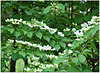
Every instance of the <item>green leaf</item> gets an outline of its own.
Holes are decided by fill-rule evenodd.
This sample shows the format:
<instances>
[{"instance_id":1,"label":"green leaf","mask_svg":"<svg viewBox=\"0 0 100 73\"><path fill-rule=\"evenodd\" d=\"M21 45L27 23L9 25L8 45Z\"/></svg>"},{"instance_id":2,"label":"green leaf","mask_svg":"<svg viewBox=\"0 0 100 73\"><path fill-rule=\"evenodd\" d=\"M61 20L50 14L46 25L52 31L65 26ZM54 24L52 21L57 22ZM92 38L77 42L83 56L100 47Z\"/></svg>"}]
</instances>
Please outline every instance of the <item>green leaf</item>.
<instances>
[{"instance_id":1,"label":"green leaf","mask_svg":"<svg viewBox=\"0 0 100 73\"><path fill-rule=\"evenodd\" d=\"M97 9L93 10L92 15L91 13L92 16L97 14L99 11L100 10Z\"/></svg>"},{"instance_id":2,"label":"green leaf","mask_svg":"<svg viewBox=\"0 0 100 73\"><path fill-rule=\"evenodd\" d=\"M67 67L67 72L79 72L80 71L79 67L75 66L70 66L72 67Z\"/></svg>"},{"instance_id":3,"label":"green leaf","mask_svg":"<svg viewBox=\"0 0 100 73\"><path fill-rule=\"evenodd\" d=\"M14 32L14 28L7 28L8 31L12 34Z\"/></svg>"},{"instance_id":4,"label":"green leaf","mask_svg":"<svg viewBox=\"0 0 100 73\"><path fill-rule=\"evenodd\" d=\"M59 42L60 46L62 46L64 49L66 46L66 44L62 42Z\"/></svg>"},{"instance_id":5,"label":"green leaf","mask_svg":"<svg viewBox=\"0 0 100 73\"><path fill-rule=\"evenodd\" d=\"M50 10L52 6L49 6L45 8L43 12L45 14L47 14Z\"/></svg>"},{"instance_id":6,"label":"green leaf","mask_svg":"<svg viewBox=\"0 0 100 73\"><path fill-rule=\"evenodd\" d=\"M27 32L28 31L23 30L24 34L24 36Z\"/></svg>"},{"instance_id":7,"label":"green leaf","mask_svg":"<svg viewBox=\"0 0 100 73\"><path fill-rule=\"evenodd\" d=\"M42 58L47 55L44 53L38 52L40 51L35 51L34 54L36 54L36 55L41 57Z\"/></svg>"},{"instance_id":8,"label":"green leaf","mask_svg":"<svg viewBox=\"0 0 100 73\"><path fill-rule=\"evenodd\" d=\"M83 63L86 59L87 58L83 55L79 55L78 58L81 63Z\"/></svg>"},{"instance_id":9,"label":"green leaf","mask_svg":"<svg viewBox=\"0 0 100 73\"><path fill-rule=\"evenodd\" d=\"M54 46L55 45L55 41L54 40L50 40L50 42L49 42L51 46Z\"/></svg>"},{"instance_id":10,"label":"green leaf","mask_svg":"<svg viewBox=\"0 0 100 73\"><path fill-rule=\"evenodd\" d=\"M23 56L24 58L26 56L25 52L21 51L19 51L19 54Z\"/></svg>"},{"instance_id":11,"label":"green leaf","mask_svg":"<svg viewBox=\"0 0 100 73\"><path fill-rule=\"evenodd\" d=\"M77 64L78 63L78 59L79 58L75 57L71 59L73 60L72 61Z\"/></svg>"},{"instance_id":12,"label":"green leaf","mask_svg":"<svg viewBox=\"0 0 100 73\"><path fill-rule=\"evenodd\" d=\"M10 53L11 51L11 49L8 49L7 48L6 53Z\"/></svg>"},{"instance_id":13,"label":"green leaf","mask_svg":"<svg viewBox=\"0 0 100 73\"><path fill-rule=\"evenodd\" d=\"M54 49L55 48L57 51L61 48L60 47L59 45L55 45Z\"/></svg>"},{"instance_id":14,"label":"green leaf","mask_svg":"<svg viewBox=\"0 0 100 73\"><path fill-rule=\"evenodd\" d=\"M65 57L59 57L59 58L52 61L57 64L58 64L68 59Z\"/></svg>"},{"instance_id":15,"label":"green leaf","mask_svg":"<svg viewBox=\"0 0 100 73\"><path fill-rule=\"evenodd\" d=\"M19 56L19 54L17 53L13 54L12 54L11 58L15 61Z\"/></svg>"},{"instance_id":16,"label":"green leaf","mask_svg":"<svg viewBox=\"0 0 100 73\"><path fill-rule=\"evenodd\" d=\"M5 61L1 61L1 66L2 68L5 67L6 64Z\"/></svg>"},{"instance_id":17,"label":"green leaf","mask_svg":"<svg viewBox=\"0 0 100 73\"><path fill-rule=\"evenodd\" d=\"M50 40L51 39L47 36L43 36L43 40L44 39L49 42Z\"/></svg>"},{"instance_id":18,"label":"green leaf","mask_svg":"<svg viewBox=\"0 0 100 73\"><path fill-rule=\"evenodd\" d=\"M60 72L66 72L66 70L60 70Z\"/></svg>"},{"instance_id":19,"label":"green leaf","mask_svg":"<svg viewBox=\"0 0 100 73\"><path fill-rule=\"evenodd\" d=\"M42 37L42 33L38 31L38 32L35 33L35 34L40 40Z\"/></svg>"},{"instance_id":20,"label":"green leaf","mask_svg":"<svg viewBox=\"0 0 100 73\"><path fill-rule=\"evenodd\" d=\"M88 53L88 52L92 53L93 52L89 49L86 49L82 52L84 53Z\"/></svg>"},{"instance_id":21,"label":"green leaf","mask_svg":"<svg viewBox=\"0 0 100 73\"><path fill-rule=\"evenodd\" d=\"M57 4L58 7L63 11L65 11L65 6L64 5L60 3L61 4Z\"/></svg>"},{"instance_id":22,"label":"green leaf","mask_svg":"<svg viewBox=\"0 0 100 73\"><path fill-rule=\"evenodd\" d=\"M22 34L19 32L15 31L14 34L16 38L20 36Z\"/></svg>"},{"instance_id":23,"label":"green leaf","mask_svg":"<svg viewBox=\"0 0 100 73\"><path fill-rule=\"evenodd\" d=\"M65 37L61 39L63 40L61 41L66 42L72 42L73 40L72 39L68 39Z\"/></svg>"},{"instance_id":24,"label":"green leaf","mask_svg":"<svg viewBox=\"0 0 100 73\"><path fill-rule=\"evenodd\" d=\"M34 32L27 32L27 35L26 36L30 38L32 37L33 33Z\"/></svg>"}]
</instances>

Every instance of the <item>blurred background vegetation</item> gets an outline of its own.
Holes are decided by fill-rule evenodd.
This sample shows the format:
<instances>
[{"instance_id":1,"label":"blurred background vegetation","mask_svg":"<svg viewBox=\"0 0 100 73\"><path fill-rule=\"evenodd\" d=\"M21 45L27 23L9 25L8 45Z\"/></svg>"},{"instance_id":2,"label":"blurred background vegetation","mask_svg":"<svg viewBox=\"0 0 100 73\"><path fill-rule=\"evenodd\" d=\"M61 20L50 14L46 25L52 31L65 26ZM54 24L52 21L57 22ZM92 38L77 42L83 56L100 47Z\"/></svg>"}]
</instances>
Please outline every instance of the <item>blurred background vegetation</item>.
<instances>
[{"instance_id":1,"label":"blurred background vegetation","mask_svg":"<svg viewBox=\"0 0 100 73\"><path fill-rule=\"evenodd\" d=\"M5 20L8 19L12 18L16 19L20 19L21 18L26 21L30 21L30 20L35 18L36 19L39 21L45 20L43 21L49 26L53 28L59 28L62 32L62 28L63 30L64 28L69 26L70 24L70 28L77 27L75 28L79 29L81 25L81 23L86 22L91 20L92 16L99 16L99 1L4 1L2 0L1 3L1 22L2 20L1 24L3 24L0 26L6 26L6 24ZM97 33L97 38L93 39L91 43L90 42L91 46L89 47L91 47L93 52L93 57L95 58L91 59L90 57L87 57L88 60L87 60L93 72L94 71L99 71L99 37ZM57 3L62 3L65 7L65 12L61 14L56 15L52 15L50 11L46 14L43 13L44 9L48 6L50 6L52 2ZM5 43L10 37L9 35L5 35L8 33L4 32L6 33L2 33L1 37L2 41L2 46L6 44ZM17 70L15 71L21 71L20 68L24 64L22 60L20 59L18 63L17 61L17 67L16 65ZM6 68L2 71L9 71L9 69L6 65L9 65L8 67L10 66L9 64L9 59L8 61L7 59L8 63L6 64L3 62L2 61L2 66L0 67L4 67ZM78 24L77 26L73 26L72 23L73 22ZM6 37L5 38L5 39L2 38ZM20 65L18 64L21 63ZM20 69L18 69L19 67Z\"/></svg>"}]
</instances>

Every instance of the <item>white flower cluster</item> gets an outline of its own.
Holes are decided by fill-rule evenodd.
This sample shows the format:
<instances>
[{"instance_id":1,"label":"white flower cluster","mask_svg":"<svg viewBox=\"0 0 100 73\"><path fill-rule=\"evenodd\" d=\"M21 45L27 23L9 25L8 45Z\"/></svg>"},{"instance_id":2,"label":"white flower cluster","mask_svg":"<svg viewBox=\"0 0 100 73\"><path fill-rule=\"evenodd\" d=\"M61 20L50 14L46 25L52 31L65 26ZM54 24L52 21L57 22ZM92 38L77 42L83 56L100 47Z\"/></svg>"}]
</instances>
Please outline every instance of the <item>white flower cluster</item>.
<instances>
[{"instance_id":1,"label":"white flower cluster","mask_svg":"<svg viewBox=\"0 0 100 73\"><path fill-rule=\"evenodd\" d=\"M40 65L40 62L37 62L35 61L30 64L37 66Z\"/></svg>"},{"instance_id":2,"label":"white flower cluster","mask_svg":"<svg viewBox=\"0 0 100 73\"><path fill-rule=\"evenodd\" d=\"M98 25L100 23L99 20L100 17L94 16L93 16L90 22L89 20L88 23L89 25L93 24Z\"/></svg>"},{"instance_id":3,"label":"white flower cluster","mask_svg":"<svg viewBox=\"0 0 100 73\"><path fill-rule=\"evenodd\" d=\"M84 33L83 32L81 29L80 31L78 30L73 33L78 37L76 38L81 37L82 37Z\"/></svg>"},{"instance_id":4,"label":"white flower cluster","mask_svg":"<svg viewBox=\"0 0 100 73\"><path fill-rule=\"evenodd\" d=\"M90 22L89 20L87 23L85 21L82 25L81 23L82 28L81 29L76 31L77 30L73 28L72 30L77 37L76 41L77 39L77 41L82 40L83 40L82 36L83 36L85 32L86 34L87 29L88 31L89 29L94 27L94 25L98 25L99 23L99 17L95 16L93 16Z\"/></svg>"},{"instance_id":5,"label":"white flower cluster","mask_svg":"<svg viewBox=\"0 0 100 73\"><path fill-rule=\"evenodd\" d=\"M69 30L71 29L67 28L62 31L71 31Z\"/></svg>"},{"instance_id":6,"label":"white flower cluster","mask_svg":"<svg viewBox=\"0 0 100 73\"><path fill-rule=\"evenodd\" d=\"M4 21L8 22L12 22L12 24L19 24L20 21L21 23L23 19L18 20L16 19L8 19Z\"/></svg>"},{"instance_id":7,"label":"white flower cluster","mask_svg":"<svg viewBox=\"0 0 100 73\"><path fill-rule=\"evenodd\" d=\"M31 69L27 67L28 68L24 68L25 71L30 71Z\"/></svg>"},{"instance_id":8,"label":"white flower cluster","mask_svg":"<svg viewBox=\"0 0 100 73\"><path fill-rule=\"evenodd\" d=\"M32 59L29 55L27 58L28 58L28 63L33 65L36 66L40 65L39 58L40 57L36 57L33 55Z\"/></svg>"},{"instance_id":9,"label":"white flower cluster","mask_svg":"<svg viewBox=\"0 0 100 73\"><path fill-rule=\"evenodd\" d=\"M63 53L58 52L60 53L58 54L62 56L68 53L69 54L73 53L73 51L72 50L68 50L67 52L67 49L63 51Z\"/></svg>"},{"instance_id":10,"label":"white flower cluster","mask_svg":"<svg viewBox=\"0 0 100 73\"><path fill-rule=\"evenodd\" d=\"M32 26L37 26L41 28L39 29L44 29L48 30L51 34L53 34L58 30L56 29L50 28L48 25L47 27L45 23L42 22L44 21L40 22L35 19L34 18L35 25ZM41 24L42 25L37 25L39 24ZM38 23L38 24L37 24L37 23Z\"/></svg>"},{"instance_id":11,"label":"white flower cluster","mask_svg":"<svg viewBox=\"0 0 100 73\"><path fill-rule=\"evenodd\" d=\"M28 58L28 63L33 66L33 65L39 67L36 69L35 67L34 72L42 72L44 70L42 69L51 68L58 68L58 64L54 63L55 64L44 64L39 62L38 60L39 58L34 56L33 54L32 60L30 56L26 57ZM24 68L25 71L30 71L32 69L28 68Z\"/></svg>"},{"instance_id":12,"label":"white flower cluster","mask_svg":"<svg viewBox=\"0 0 100 73\"><path fill-rule=\"evenodd\" d=\"M50 50L55 50L55 48L52 49L52 47L48 45L47 46L43 45L45 46L38 45L36 46L41 50L39 51L43 50L47 50L45 51Z\"/></svg>"},{"instance_id":13,"label":"white flower cluster","mask_svg":"<svg viewBox=\"0 0 100 73\"><path fill-rule=\"evenodd\" d=\"M56 59L59 57L51 54L49 55L46 54L46 58L47 57L51 59L53 58Z\"/></svg>"},{"instance_id":14,"label":"white flower cluster","mask_svg":"<svg viewBox=\"0 0 100 73\"><path fill-rule=\"evenodd\" d=\"M47 50L45 51L50 50L55 50L55 48L52 49L52 47L48 45L47 46L43 45L45 46L41 46L40 44L33 44L29 42L25 41L24 43L24 41L20 41L16 40L16 43L20 43L26 45L33 47L37 47L41 50L39 51L43 50ZM8 39L9 44L10 43L13 43L15 41Z\"/></svg>"},{"instance_id":15,"label":"white flower cluster","mask_svg":"<svg viewBox=\"0 0 100 73\"><path fill-rule=\"evenodd\" d=\"M19 19L8 19L4 21L8 22L12 22L12 24L18 24L22 23L26 25L27 25L32 28L33 27L40 27L40 29L44 29L48 30L51 34L53 34L58 30L56 29L50 28L48 25L47 27L45 23L42 22L44 21L40 22L35 19L34 20L34 24L33 24L30 22L22 21L22 19L18 20Z\"/></svg>"},{"instance_id":16,"label":"white flower cluster","mask_svg":"<svg viewBox=\"0 0 100 73\"><path fill-rule=\"evenodd\" d=\"M37 61L39 60L39 57L35 57L33 54L32 60Z\"/></svg>"},{"instance_id":17,"label":"white flower cluster","mask_svg":"<svg viewBox=\"0 0 100 73\"><path fill-rule=\"evenodd\" d=\"M39 68L36 69L35 67L34 72L42 72L43 70Z\"/></svg>"},{"instance_id":18,"label":"white flower cluster","mask_svg":"<svg viewBox=\"0 0 100 73\"><path fill-rule=\"evenodd\" d=\"M58 68L58 64L54 63L55 64L45 64L47 65L41 64L39 67L43 69L50 68Z\"/></svg>"},{"instance_id":19,"label":"white flower cluster","mask_svg":"<svg viewBox=\"0 0 100 73\"><path fill-rule=\"evenodd\" d=\"M64 37L64 33L63 35L62 32L58 32L58 35L62 37Z\"/></svg>"}]
</instances>

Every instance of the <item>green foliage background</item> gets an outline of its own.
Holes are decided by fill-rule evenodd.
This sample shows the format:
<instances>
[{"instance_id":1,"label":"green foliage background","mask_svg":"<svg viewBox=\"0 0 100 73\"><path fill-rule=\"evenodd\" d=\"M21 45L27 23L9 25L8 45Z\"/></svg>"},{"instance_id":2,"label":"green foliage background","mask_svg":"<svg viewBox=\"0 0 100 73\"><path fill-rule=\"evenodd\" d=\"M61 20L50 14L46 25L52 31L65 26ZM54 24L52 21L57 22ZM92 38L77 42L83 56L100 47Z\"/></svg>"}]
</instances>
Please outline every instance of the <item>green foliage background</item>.
<instances>
[{"instance_id":1,"label":"green foliage background","mask_svg":"<svg viewBox=\"0 0 100 73\"><path fill-rule=\"evenodd\" d=\"M87 39L79 42L75 40L76 37L72 31L68 32L64 32L65 37L64 38L57 35L57 33L51 35L47 30L42 30L38 28L30 28L30 27L26 25L20 24L20 26L5 22L6 19L12 19L10 18L16 19L20 19L21 17L24 21L35 23L34 21L31 21L31 19L35 19L41 22L42 20L48 26L52 28L57 28L59 32L60 31L63 32L63 29L68 28L70 29L75 28L78 30L81 29L81 24L85 22L90 21L92 18L92 16L99 16L99 2L97 1L86 1L88 2L82 1L2 1L1 4L1 28L1 54L1 71L3 72L10 71L10 67L11 57L13 60L17 60L18 58L19 62L20 62L19 58L23 59L24 62L27 58L27 56L30 56L35 55L41 58L38 60L46 65L45 61L51 64L56 63L60 66L56 69L48 69L44 70L44 72L48 71L49 72L92 72L98 72L99 70L99 29L99 25L96 26L92 29L88 30L86 34L82 37L87 37ZM40 51L35 48L33 50L33 47L25 45L19 44L15 44L13 47L13 44L9 46L9 43L6 42L9 40L7 39L16 40L20 40L38 44L41 43L41 45L49 45L56 49L56 51ZM59 51L60 52L62 53L62 52L67 49L68 50L72 49L73 50L73 54L69 54L71 55L66 54L60 58L51 60L46 58L46 54L50 54L58 56ZM38 68L35 66L27 65L23 67L29 67L33 69L31 70L33 73L34 68ZM68 47L68 43L72 43L73 47ZM61 9L56 10L56 6L57 6ZM68 62L64 62L62 61L67 60L68 58ZM73 25L73 23L77 23L77 25ZM20 71L24 71L22 66L22 70L18 70ZM54 4L53 6L50 4L52 3ZM55 10L53 10L52 7L54 8ZM16 66L19 66L17 63ZM8 44L8 46L6 45L7 44Z\"/></svg>"}]
</instances>

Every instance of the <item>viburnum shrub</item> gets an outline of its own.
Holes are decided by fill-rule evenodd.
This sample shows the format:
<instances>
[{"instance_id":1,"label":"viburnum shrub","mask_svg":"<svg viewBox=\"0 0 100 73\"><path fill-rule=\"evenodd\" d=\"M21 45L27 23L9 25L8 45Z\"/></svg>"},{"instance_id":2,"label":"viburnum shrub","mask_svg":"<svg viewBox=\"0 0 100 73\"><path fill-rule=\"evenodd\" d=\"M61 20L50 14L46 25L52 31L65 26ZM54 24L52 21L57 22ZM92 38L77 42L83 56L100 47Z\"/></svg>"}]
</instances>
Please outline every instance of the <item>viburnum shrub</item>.
<instances>
[{"instance_id":1,"label":"viburnum shrub","mask_svg":"<svg viewBox=\"0 0 100 73\"><path fill-rule=\"evenodd\" d=\"M23 68L23 71L26 72L78 72L91 71L90 65L89 65L87 57L93 58L93 54L91 48L91 43L94 47L96 46L92 43L93 39L97 37L98 36L99 26L99 17L97 16L92 16L92 19L89 21L83 23L82 22L80 26L76 23L72 23L72 26L76 26L71 28L70 25L66 27L63 29L61 27L57 28L58 27L53 28L47 25L47 21L39 21L36 19L31 19L31 21L26 21L22 19L16 19L10 18L12 19L6 19L6 26L1 26L2 30L1 29L1 33L8 34L6 44L2 44L2 48L1 49L2 53L1 54L2 62L4 65L7 60L7 58L10 59L14 60L14 61L20 58L21 58L24 60L28 60L28 65ZM43 13L45 14L58 15L64 13L64 8L63 4L50 3L52 5L45 8ZM80 27L78 30L77 26ZM1 40L5 39L7 38L4 38ZM55 16L54 18L56 18ZM56 24L55 26L57 26ZM90 44L88 44L89 42ZM15 46L17 47L14 47ZM90 47L87 47L88 46Z\"/></svg>"}]
</instances>

